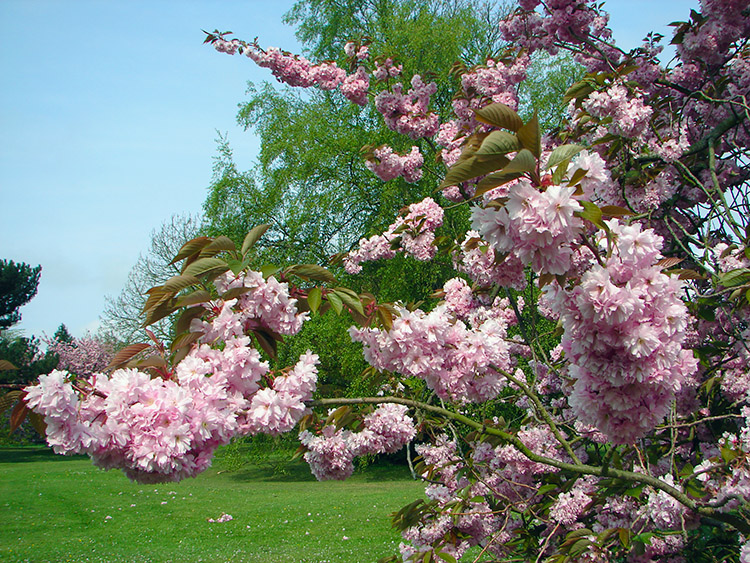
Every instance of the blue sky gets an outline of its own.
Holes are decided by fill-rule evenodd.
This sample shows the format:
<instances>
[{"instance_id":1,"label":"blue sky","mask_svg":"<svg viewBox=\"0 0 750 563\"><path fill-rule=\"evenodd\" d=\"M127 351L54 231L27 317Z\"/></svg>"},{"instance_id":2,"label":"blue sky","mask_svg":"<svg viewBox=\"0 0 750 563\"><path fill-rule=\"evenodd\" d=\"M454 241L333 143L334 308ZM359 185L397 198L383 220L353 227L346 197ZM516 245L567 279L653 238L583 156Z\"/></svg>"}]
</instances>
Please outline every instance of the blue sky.
<instances>
[{"instance_id":1,"label":"blue sky","mask_svg":"<svg viewBox=\"0 0 750 563\"><path fill-rule=\"evenodd\" d=\"M292 29L282 24L282 16L295 3L289 0L202 1L0 0L0 68L5 86L0 91L0 257L44 267L37 296L21 310L23 321L14 327L33 335L51 334L64 322L76 337L95 330L107 295L118 295L140 253L148 249L151 231L175 213L199 213L210 179L217 131L227 132L240 168L250 168L259 148L256 139L236 125L237 104L243 100L247 81L273 80L269 73L247 59L222 55L202 44L202 29L233 30L238 37L249 39L258 36L261 44L299 51ZM652 28L670 36L666 23L687 17L696 0L614 0L606 3L618 44L630 49Z\"/></svg>"}]
</instances>

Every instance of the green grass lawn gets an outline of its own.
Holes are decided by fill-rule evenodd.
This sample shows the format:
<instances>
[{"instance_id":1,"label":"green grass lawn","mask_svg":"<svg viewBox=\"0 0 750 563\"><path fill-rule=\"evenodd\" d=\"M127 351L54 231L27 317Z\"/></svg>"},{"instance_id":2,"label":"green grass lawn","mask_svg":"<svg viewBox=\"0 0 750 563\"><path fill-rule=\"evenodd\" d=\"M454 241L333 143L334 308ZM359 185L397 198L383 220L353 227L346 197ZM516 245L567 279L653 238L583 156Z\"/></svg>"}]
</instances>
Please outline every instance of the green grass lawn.
<instances>
[{"instance_id":1,"label":"green grass lawn","mask_svg":"<svg viewBox=\"0 0 750 563\"><path fill-rule=\"evenodd\" d=\"M288 473L279 476L265 466L246 466L234 471L222 471L221 461L204 474L184 482L149 486L132 483L120 472L97 470L86 457L57 457L45 448L0 448L0 506L3 516L0 531L0 561L67 562L167 562L348 563L371 562L398 551L399 533L391 528L389 514L422 495L423 485L411 480L404 466L371 467L343 482L316 482L304 463L287 465ZM207 518L218 518L223 512L233 516L232 522L208 523Z\"/></svg>"}]
</instances>

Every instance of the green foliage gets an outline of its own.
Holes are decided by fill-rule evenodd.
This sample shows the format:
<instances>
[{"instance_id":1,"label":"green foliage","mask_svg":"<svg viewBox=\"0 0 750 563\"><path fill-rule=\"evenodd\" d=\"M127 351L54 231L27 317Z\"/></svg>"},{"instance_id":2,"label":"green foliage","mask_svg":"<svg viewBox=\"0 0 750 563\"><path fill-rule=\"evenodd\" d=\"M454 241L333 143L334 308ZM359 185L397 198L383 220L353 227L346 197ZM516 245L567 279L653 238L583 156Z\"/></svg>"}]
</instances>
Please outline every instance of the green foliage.
<instances>
[{"instance_id":1,"label":"green foliage","mask_svg":"<svg viewBox=\"0 0 750 563\"><path fill-rule=\"evenodd\" d=\"M22 318L18 310L23 305L27 303L36 295L41 273L41 266L32 267L24 263L16 263L2 259L0 263L0 330L5 329L18 322Z\"/></svg>"},{"instance_id":2,"label":"green foliage","mask_svg":"<svg viewBox=\"0 0 750 563\"><path fill-rule=\"evenodd\" d=\"M74 338L69 332L65 324L61 324L58 328L54 334L53 339L59 342L68 343L74 343Z\"/></svg>"},{"instance_id":3,"label":"green foliage","mask_svg":"<svg viewBox=\"0 0 750 563\"><path fill-rule=\"evenodd\" d=\"M432 168L437 152L432 144L419 142L426 159L425 179L413 186L400 179L384 183L367 170L362 150L365 142L374 147L386 144L403 153L409 150L413 142L387 129L380 115L370 106L361 109L335 93L311 90L301 93L287 89L278 90L268 84L257 87L251 84L248 90L249 100L241 105L238 121L262 139L258 166L250 172L239 173L226 140L220 137L214 176L204 207L210 236L222 232L236 241L250 226L265 223L273 225L259 248L268 262L323 262L333 253L349 250L362 236L385 229L400 208L431 195L443 172ZM374 3L319 1L297 3L285 20L298 26L298 35L312 58L335 59L344 66L343 44L352 38L371 41L371 57L383 57L409 52L409 58L401 61L407 79L420 69L429 68L433 74L424 78L438 82L438 92L433 98L435 110L447 117L457 80L449 71L458 59L480 62L500 47L495 23L500 15L483 12L479 2L419 2L412 0L385 0Z\"/></svg>"},{"instance_id":4,"label":"green foliage","mask_svg":"<svg viewBox=\"0 0 750 563\"><path fill-rule=\"evenodd\" d=\"M6 360L19 369L0 371L0 382L7 384L26 384L31 383L37 379L39 375L49 373L57 367L58 361L57 355L50 352L40 354L40 340L34 337L29 338L16 335L11 331L1 331L0 336L0 360Z\"/></svg>"},{"instance_id":5,"label":"green foliage","mask_svg":"<svg viewBox=\"0 0 750 563\"><path fill-rule=\"evenodd\" d=\"M338 315L330 310L324 314L312 315L310 320L304 324L300 332L293 338L288 338L279 345L275 365L279 367L294 364L302 353L310 350L320 356L318 391L326 396L342 396L351 381L358 377L367 366L362 354L362 344L352 342L347 330L352 323L351 317L346 314Z\"/></svg>"},{"instance_id":6,"label":"green foliage","mask_svg":"<svg viewBox=\"0 0 750 563\"><path fill-rule=\"evenodd\" d=\"M524 120L528 119L534 111L538 111L540 131L549 132L561 126L565 112L566 104L564 97L569 85L577 82L583 78L585 71L582 65L575 62L570 54L565 52L553 56L541 51L536 51L532 57L532 63L527 72L527 79L520 84L519 94L520 102L520 112Z\"/></svg>"},{"instance_id":7,"label":"green foliage","mask_svg":"<svg viewBox=\"0 0 750 563\"><path fill-rule=\"evenodd\" d=\"M510 10L501 3L497 8L478 1L447 0L379 0L368 2L357 0L309 0L297 2L284 19L285 23L297 26L297 37L306 47L306 53L317 60L340 59L345 43L350 40L367 39L381 47L372 54L385 57L409 53L409 60L399 60L408 76L426 69L441 75L458 59L470 64L484 62L483 58L497 51L500 45L500 36L496 23Z\"/></svg>"}]
</instances>

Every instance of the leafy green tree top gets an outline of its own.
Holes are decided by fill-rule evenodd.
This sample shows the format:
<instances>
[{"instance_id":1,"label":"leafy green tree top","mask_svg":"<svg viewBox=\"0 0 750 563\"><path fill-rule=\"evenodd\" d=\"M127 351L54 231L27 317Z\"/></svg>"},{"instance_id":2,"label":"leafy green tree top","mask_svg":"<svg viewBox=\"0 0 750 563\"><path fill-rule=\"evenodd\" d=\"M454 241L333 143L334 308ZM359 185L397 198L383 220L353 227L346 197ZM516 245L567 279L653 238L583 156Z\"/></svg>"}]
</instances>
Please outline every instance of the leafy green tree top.
<instances>
[{"instance_id":1,"label":"leafy green tree top","mask_svg":"<svg viewBox=\"0 0 750 563\"><path fill-rule=\"evenodd\" d=\"M0 264L0 329L5 329L20 321L21 315L18 309L29 301L36 295L41 273L41 266L32 267L24 263L16 263L11 260L1 259Z\"/></svg>"}]
</instances>

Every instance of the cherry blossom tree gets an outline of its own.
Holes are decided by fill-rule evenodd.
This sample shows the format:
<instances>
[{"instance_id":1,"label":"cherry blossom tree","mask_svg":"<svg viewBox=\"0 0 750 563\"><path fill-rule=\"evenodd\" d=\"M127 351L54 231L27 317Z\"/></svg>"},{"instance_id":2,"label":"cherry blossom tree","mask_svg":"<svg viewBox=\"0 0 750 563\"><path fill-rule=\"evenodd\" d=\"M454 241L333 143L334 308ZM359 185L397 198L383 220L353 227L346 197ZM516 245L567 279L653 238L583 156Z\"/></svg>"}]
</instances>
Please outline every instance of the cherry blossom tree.
<instances>
[{"instance_id":1,"label":"cherry blossom tree","mask_svg":"<svg viewBox=\"0 0 750 563\"><path fill-rule=\"evenodd\" d=\"M27 405L46 418L48 442L60 453L85 452L101 467L121 467L129 477L145 482L182 479L206 468L214 449L239 434L299 432L303 456L318 479L346 479L357 456L414 447L413 471L425 481L425 496L393 515L405 538L394 561L685 561L750 560L750 394L749 390L750 220L747 184L750 9L745 1L702 0L701 11L674 25L677 58L665 67L660 64L661 36L649 35L641 46L627 53L615 45L602 7L588 0L525 0L499 27L514 47L474 67L460 67L449 120L433 108L434 87L427 72L405 77L397 57L373 57L377 46L354 40L344 46L347 68L330 61L317 62L215 31L206 38L221 53L245 55L288 85L336 91L356 105L372 104L390 129L411 139L414 148L406 156L384 147L368 156L371 170L385 182L434 174L435 196L407 206L384 233L364 239L341 259L344 270L355 274L364 262L402 255L425 262L446 253L457 273L423 305L384 302L341 286L330 269L315 264L259 268L251 263L252 247L268 227L253 228L239 248L228 237L200 237L185 244L175 258L181 273L151 290L144 308L148 324L177 312L174 341L132 345L117 354L108 373L80 379L56 370L27 390ZM309 317L330 310L352 315L351 339L362 343L369 374L384 383L382 395L350 398L323 397L316 391L317 359L313 349L288 368L272 371L267 360L283 337L296 334ZM518 94L532 52L572 52L589 73L567 90L568 120L555 132L543 136L535 116L523 121L517 112ZM445 207L468 207L472 227L456 241L441 235ZM421 145L439 145L445 172L429 171L419 157Z\"/></svg>"}]
</instances>

